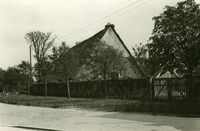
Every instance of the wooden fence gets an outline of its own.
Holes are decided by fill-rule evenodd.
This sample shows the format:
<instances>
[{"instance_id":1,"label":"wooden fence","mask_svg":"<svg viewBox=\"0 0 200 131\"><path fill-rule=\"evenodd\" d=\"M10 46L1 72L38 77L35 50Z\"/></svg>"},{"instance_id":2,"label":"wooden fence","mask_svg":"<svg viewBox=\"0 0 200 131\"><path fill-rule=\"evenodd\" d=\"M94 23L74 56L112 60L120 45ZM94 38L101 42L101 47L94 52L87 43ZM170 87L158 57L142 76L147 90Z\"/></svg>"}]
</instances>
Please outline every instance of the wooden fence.
<instances>
[{"instance_id":1,"label":"wooden fence","mask_svg":"<svg viewBox=\"0 0 200 131\"><path fill-rule=\"evenodd\" d=\"M200 100L200 77L192 77L190 80L190 86L187 86L187 79L183 77L181 78L157 78L152 80L152 99L155 100L175 101L181 100L182 101L188 100L189 92L192 96L192 99L195 100Z\"/></svg>"},{"instance_id":2,"label":"wooden fence","mask_svg":"<svg viewBox=\"0 0 200 131\"><path fill-rule=\"evenodd\" d=\"M28 92L27 90L28 88L28 81L23 81L17 80L19 81L12 81L9 83L5 83L1 81L0 82L0 92L7 93L14 93L19 92L25 94L29 93Z\"/></svg>"},{"instance_id":3,"label":"wooden fence","mask_svg":"<svg viewBox=\"0 0 200 131\"><path fill-rule=\"evenodd\" d=\"M91 98L103 98L108 97L106 98L123 99L150 99L149 81L146 79L129 79L125 80L117 80L97 81L88 81L74 82L70 82L70 93L72 97ZM66 83L47 83L47 95L50 96L67 96L67 87ZM31 94L34 95L41 95L41 96L45 95L45 93L44 84L34 84L32 88L31 89Z\"/></svg>"},{"instance_id":4,"label":"wooden fence","mask_svg":"<svg viewBox=\"0 0 200 131\"><path fill-rule=\"evenodd\" d=\"M182 77L183 78L159 78L153 79L151 83L150 83L149 79L136 79L118 80L96 81L88 81L74 82L70 82L70 91L71 97L90 98L103 98L108 97L106 98L121 99L143 99L157 101L184 101L188 100L188 93L192 94L192 100L196 101L200 101L200 77L192 77L190 82L190 86L188 89L187 83L187 79ZM67 87L66 83L47 83L47 95L50 96L62 96L67 97ZM31 94L33 95L37 95L44 96L45 94L44 84L34 84L31 88Z\"/></svg>"}]
</instances>

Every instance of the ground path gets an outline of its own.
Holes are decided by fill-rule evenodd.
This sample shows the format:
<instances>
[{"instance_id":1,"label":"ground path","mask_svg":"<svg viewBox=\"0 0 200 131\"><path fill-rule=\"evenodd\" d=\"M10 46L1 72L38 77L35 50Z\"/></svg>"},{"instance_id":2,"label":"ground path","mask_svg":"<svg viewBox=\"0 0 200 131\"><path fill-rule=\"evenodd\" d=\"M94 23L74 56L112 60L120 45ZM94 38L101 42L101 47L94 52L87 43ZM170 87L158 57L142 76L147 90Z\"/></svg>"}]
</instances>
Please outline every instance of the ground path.
<instances>
[{"instance_id":1,"label":"ground path","mask_svg":"<svg viewBox=\"0 0 200 131\"><path fill-rule=\"evenodd\" d=\"M61 109L57 109L41 107L21 106L5 104L0 103L0 131L10 131L33 130L44 130L56 131L60 130L67 131L200 131L200 118L186 118L182 117L160 116L159 115L155 116L146 114L128 113L108 112L100 111L86 110L74 108Z\"/></svg>"}]
</instances>

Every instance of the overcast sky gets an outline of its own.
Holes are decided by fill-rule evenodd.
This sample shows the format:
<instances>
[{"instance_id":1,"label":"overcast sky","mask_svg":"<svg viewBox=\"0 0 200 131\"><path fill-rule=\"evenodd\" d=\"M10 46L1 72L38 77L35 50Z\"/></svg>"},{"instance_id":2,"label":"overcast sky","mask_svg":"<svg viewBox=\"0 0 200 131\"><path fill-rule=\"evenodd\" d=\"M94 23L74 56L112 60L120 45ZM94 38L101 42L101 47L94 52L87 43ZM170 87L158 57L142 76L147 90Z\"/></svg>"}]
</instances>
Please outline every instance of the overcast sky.
<instances>
[{"instance_id":1,"label":"overcast sky","mask_svg":"<svg viewBox=\"0 0 200 131\"><path fill-rule=\"evenodd\" d=\"M104 28L105 24L109 22L115 25L116 30L122 39L129 49L136 44L141 42L146 43L152 31L154 23L151 18L158 15L162 12L165 5L175 5L179 0L0 0L0 50L0 67L4 69L10 66L18 65L22 60L28 60L29 58L28 45L24 39L25 33L35 30L39 30L45 32L52 32L57 38L55 45L60 45L61 41L66 41L69 46L75 45L75 42L83 41L84 39L88 38ZM196 0L199 4L200 0Z\"/></svg>"}]
</instances>

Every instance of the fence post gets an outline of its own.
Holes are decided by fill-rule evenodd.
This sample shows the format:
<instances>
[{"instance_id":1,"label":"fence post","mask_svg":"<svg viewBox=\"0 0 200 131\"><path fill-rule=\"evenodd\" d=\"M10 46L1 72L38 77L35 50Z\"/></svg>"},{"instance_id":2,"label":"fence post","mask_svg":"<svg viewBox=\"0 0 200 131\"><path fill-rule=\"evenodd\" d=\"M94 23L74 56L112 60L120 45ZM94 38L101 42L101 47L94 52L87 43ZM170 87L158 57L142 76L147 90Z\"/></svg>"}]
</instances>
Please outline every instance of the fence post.
<instances>
[{"instance_id":1,"label":"fence post","mask_svg":"<svg viewBox=\"0 0 200 131\"><path fill-rule=\"evenodd\" d=\"M27 80L27 87L28 95L30 95L30 82L31 81Z\"/></svg>"},{"instance_id":2,"label":"fence post","mask_svg":"<svg viewBox=\"0 0 200 131\"><path fill-rule=\"evenodd\" d=\"M48 91L47 86L47 82L45 80L44 84L45 88L45 98L47 95L47 89Z\"/></svg>"},{"instance_id":3,"label":"fence post","mask_svg":"<svg viewBox=\"0 0 200 131\"><path fill-rule=\"evenodd\" d=\"M18 80L17 86L17 90L19 96L20 90L20 82Z\"/></svg>"},{"instance_id":4,"label":"fence post","mask_svg":"<svg viewBox=\"0 0 200 131\"><path fill-rule=\"evenodd\" d=\"M108 93L107 86L107 82L108 81L104 80L105 93L105 98L107 101L108 97Z\"/></svg>"},{"instance_id":5,"label":"fence post","mask_svg":"<svg viewBox=\"0 0 200 131\"><path fill-rule=\"evenodd\" d=\"M171 101L172 101L172 88L173 84L172 81L173 83L172 79L168 79L167 81L167 85L168 95L168 100Z\"/></svg>"},{"instance_id":6,"label":"fence post","mask_svg":"<svg viewBox=\"0 0 200 131\"><path fill-rule=\"evenodd\" d=\"M150 76L150 82L148 83L150 83L149 87L150 85L151 95L151 100L154 101L155 100L155 96L154 85L154 78L151 78Z\"/></svg>"},{"instance_id":7,"label":"fence post","mask_svg":"<svg viewBox=\"0 0 200 131\"><path fill-rule=\"evenodd\" d=\"M69 86L70 82L69 84L69 78L68 74L66 75L67 79L66 81L67 85L67 89L68 99L70 99L70 84Z\"/></svg>"}]
</instances>

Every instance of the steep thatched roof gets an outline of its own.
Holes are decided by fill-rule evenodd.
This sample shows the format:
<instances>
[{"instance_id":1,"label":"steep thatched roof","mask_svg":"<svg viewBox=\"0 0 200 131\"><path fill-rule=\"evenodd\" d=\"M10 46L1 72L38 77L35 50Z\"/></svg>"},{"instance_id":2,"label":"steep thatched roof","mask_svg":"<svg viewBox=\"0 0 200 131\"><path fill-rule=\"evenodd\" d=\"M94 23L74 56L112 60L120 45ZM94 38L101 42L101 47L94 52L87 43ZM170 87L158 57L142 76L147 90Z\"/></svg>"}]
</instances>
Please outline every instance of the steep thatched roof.
<instances>
[{"instance_id":1,"label":"steep thatched roof","mask_svg":"<svg viewBox=\"0 0 200 131\"><path fill-rule=\"evenodd\" d=\"M80 53L86 51L84 50L90 49L95 46L96 42L100 41L100 40L103 36L107 30L104 29L100 31L91 37L79 43L71 48L74 52Z\"/></svg>"},{"instance_id":2,"label":"steep thatched roof","mask_svg":"<svg viewBox=\"0 0 200 131\"><path fill-rule=\"evenodd\" d=\"M98 32L94 35L87 39L77 44L70 49L74 51L73 52L77 53L78 57L79 55L79 60L83 62L86 57L87 59L88 54L90 54L90 50L91 51L96 47L96 43L98 43L102 38L109 28L113 28L112 29L117 36L120 41L125 49L128 53L130 57L129 59L132 65L134 65L134 68L138 68L140 72L145 78L146 75L145 74L139 66L137 62L128 49L122 40L119 35L114 28L114 25L112 24L107 24L104 29Z\"/></svg>"}]
</instances>

